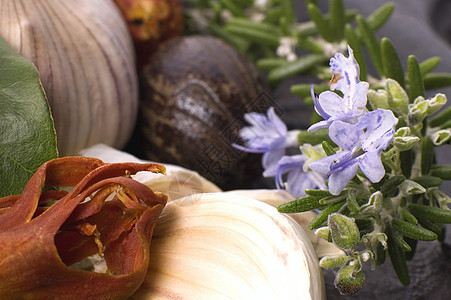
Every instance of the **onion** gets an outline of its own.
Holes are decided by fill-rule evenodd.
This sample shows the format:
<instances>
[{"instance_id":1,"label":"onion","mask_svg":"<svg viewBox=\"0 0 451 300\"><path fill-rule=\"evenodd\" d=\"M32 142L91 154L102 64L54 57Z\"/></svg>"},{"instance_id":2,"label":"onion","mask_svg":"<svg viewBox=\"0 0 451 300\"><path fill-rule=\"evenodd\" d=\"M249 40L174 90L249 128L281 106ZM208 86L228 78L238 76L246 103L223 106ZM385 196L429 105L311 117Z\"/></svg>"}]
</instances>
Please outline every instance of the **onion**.
<instances>
[{"instance_id":1,"label":"onion","mask_svg":"<svg viewBox=\"0 0 451 300\"><path fill-rule=\"evenodd\" d=\"M113 1L109 0L13 0L0 0L0 36L25 57L33 62L39 70L42 83L47 95L52 112L58 139L58 148L61 156L76 154L80 150L91 145L102 143L118 148L125 146L131 135L136 121L138 102L138 83L135 65L134 48L124 19Z\"/></svg>"}]
</instances>

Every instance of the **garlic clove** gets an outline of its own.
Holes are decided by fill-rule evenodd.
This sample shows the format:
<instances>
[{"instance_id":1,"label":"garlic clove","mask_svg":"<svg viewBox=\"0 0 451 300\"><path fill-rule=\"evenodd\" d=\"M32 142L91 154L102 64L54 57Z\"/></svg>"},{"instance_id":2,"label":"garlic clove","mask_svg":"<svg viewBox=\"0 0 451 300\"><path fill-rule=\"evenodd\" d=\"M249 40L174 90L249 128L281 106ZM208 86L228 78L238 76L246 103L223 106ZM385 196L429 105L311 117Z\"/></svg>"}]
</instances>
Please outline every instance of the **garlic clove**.
<instances>
[{"instance_id":1,"label":"garlic clove","mask_svg":"<svg viewBox=\"0 0 451 300\"><path fill-rule=\"evenodd\" d=\"M195 198L190 196L173 201L166 206L156 227L152 238L151 259L148 273L143 284L132 299L316 299L325 299L324 283L317 257L309 240L299 225L267 204L251 198L225 193L208 193Z\"/></svg>"},{"instance_id":2,"label":"garlic clove","mask_svg":"<svg viewBox=\"0 0 451 300\"><path fill-rule=\"evenodd\" d=\"M339 255L345 253L333 244L316 235L314 231L308 229L308 225L317 214L312 211L307 211L307 212L288 214L284 214L291 218L300 225L311 242L318 258L328 255ZM236 190L224 192L227 194L237 195L241 196L250 197L257 200L262 201L274 207L276 207L284 203L294 200L296 199L284 190L278 190L258 189L256 190Z\"/></svg>"}]
</instances>

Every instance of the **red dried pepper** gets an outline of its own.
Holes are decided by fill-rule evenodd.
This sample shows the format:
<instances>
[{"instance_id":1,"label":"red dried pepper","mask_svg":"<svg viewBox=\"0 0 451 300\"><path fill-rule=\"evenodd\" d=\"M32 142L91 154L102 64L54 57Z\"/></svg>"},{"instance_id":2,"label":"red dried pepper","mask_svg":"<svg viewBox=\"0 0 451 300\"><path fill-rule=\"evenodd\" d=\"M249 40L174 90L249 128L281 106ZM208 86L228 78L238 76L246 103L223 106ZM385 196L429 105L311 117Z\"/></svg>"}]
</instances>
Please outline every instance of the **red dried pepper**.
<instances>
[{"instance_id":1,"label":"red dried pepper","mask_svg":"<svg viewBox=\"0 0 451 300\"><path fill-rule=\"evenodd\" d=\"M87 299L112 299L129 297L142 284L148 268L150 242L154 227L167 201L167 197L163 194L155 193L148 187L134 180L130 176L140 171L165 172L164 166L157 164L119 163L115 164L107 164L97 159L82 157L66 157L52 160L42 165L31 178L21 195L0 198L0 299L7 299ZM71 265L98 253L106 262L107 272L102 273L73 268ZM42 190L46 187L74 187L68 193L63 190Z\"/></svg>"}]
</instances>

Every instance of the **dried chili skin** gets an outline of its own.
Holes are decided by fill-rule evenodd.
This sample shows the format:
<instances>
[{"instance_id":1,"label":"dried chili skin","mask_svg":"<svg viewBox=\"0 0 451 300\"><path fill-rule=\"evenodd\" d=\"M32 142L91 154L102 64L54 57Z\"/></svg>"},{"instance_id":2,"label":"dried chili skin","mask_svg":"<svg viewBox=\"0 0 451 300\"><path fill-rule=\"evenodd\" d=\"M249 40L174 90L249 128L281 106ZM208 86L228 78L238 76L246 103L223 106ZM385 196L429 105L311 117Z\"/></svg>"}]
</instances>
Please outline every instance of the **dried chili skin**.
<instances>
[{"instance_id":1,"label":"dried chili skin","mask_svg":"<svg viewBox=\"0 0 451 300\"><path fill-rule=\"evenodd\" d=\"M134 180L130 176L140 171L165 172L164 166L157 164L120 163L116 164L107 164L97 159L82 157L66 157L48 161L39 168L27 184L21 195L0 198L0 299L123 299L132 295L141 284L146 274L150 257L150 242L154 227L167 201L166 195L155 193L148 187ZM106 273L93 272L74 268L69 265L97 253L104 257L108 269ZM74 187L68 193L61 190L48 190L43 192L43 187Z\"/></svg>"}]
</instances>

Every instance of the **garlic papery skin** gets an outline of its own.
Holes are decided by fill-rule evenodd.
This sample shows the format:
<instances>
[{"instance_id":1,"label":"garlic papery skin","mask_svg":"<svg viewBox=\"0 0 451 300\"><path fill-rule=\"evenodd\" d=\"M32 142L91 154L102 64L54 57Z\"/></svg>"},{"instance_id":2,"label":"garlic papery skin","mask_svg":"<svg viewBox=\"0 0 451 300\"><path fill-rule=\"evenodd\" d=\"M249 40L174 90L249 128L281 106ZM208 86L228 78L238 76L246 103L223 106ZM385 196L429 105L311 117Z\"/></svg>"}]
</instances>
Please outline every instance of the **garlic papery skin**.
<instances>
[{"instance_id":1,"label":"garlic papery skin","mask_svg":"<svg viewBox=\"0 0 451 300\"><path fill-rule=\"evenodd\" d=\"M325 299L324 283L317 257L308 238L298 224L285 215L278 213L274 207L252 198L223 193L207 193L193 197L189 196L168 203L163 212L156 226L152 240L151 259L148 273L141 287L132 299L311 299L318 300Z\"/></svg>"},{"instance_id":2,"label":"garlic papery skin","mask_svg":"<svg viewBox=\"0 0 451 300\"><path fill-rule=\"evenodd\" d=\"M176 199L191 195L195 195L203 193L222 192L220 188L210 181L201 176L197 172L175 165L165 164L166 170L166 175L151 173L153 172L139 172L135 175L132 175L132 178L148 186L153 190L158 191L168 196L168 202ZM146 163L150 161L140 159L130 154L113 148L104 144L98 144L79 152L82 156L98 158L107 163L130 162Z\"/></svg>"},{"instance_id":3,"label":"garlic papery skin","mask_svg":"<svg viewBox=\"0 0 451 300\"><path fill-rule=\"evenodd\" d=\"M118 9L112 0L13 0L0 0L0 36L25 57L34 63L39 71L42 83L50 104L57 134L59 151L61 156L76 154L79 150L98 143L103 143L119 148L123 147L129 140L136 121L138 102L138 85L132 41L125 22Z\"/></svg>"}]
</instances>

